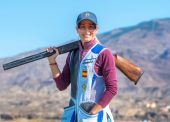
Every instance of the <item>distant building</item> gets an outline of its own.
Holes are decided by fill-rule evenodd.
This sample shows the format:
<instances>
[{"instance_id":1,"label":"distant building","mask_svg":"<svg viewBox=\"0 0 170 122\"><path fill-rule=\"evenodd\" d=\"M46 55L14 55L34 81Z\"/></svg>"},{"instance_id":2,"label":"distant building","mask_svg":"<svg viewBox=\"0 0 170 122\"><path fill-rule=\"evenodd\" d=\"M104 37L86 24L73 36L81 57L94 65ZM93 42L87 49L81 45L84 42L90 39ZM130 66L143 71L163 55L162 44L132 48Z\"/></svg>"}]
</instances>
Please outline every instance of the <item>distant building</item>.
<instances>
[{"instance_id":1,"label":"distant building","mask_svg":"<svg viewBox=\"0 0 170 122\"><path fill-rule=\"evenodd\" d=\"M146 107L149 108L153 109L157 107L157 104L154 102L150 102L146 104Z\"/></svg>"}]
</instances>

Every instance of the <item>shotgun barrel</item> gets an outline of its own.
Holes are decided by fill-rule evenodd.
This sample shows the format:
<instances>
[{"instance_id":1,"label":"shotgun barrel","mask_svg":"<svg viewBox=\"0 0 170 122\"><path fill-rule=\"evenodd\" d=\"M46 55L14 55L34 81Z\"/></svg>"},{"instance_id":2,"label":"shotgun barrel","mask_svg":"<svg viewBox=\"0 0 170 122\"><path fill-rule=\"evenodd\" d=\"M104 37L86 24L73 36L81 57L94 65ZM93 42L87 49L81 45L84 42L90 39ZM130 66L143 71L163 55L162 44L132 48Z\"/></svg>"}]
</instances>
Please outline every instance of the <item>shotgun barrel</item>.
<instances>
[{"instance_id":1,"label":"shotgun barrel","mask_svg":"<svg viewBox=\"0 0 170 122\"><path fill-rule=\"evenodd\" d=\"M20 66L21 65L22 65L38 60L48 57L56 53L55 52L54 50L52 53L46 52L48 51L43 51L43 52L33 55L20 59L7 63L3 65L3 69L6 70L16 67ZM78 41L74 41L76 42L72 42L58 47L53 47L56 48L57 48L60 55L61 54L62 54L73 50L77 48L78 48Z\"/></svg>"}]
</instances>

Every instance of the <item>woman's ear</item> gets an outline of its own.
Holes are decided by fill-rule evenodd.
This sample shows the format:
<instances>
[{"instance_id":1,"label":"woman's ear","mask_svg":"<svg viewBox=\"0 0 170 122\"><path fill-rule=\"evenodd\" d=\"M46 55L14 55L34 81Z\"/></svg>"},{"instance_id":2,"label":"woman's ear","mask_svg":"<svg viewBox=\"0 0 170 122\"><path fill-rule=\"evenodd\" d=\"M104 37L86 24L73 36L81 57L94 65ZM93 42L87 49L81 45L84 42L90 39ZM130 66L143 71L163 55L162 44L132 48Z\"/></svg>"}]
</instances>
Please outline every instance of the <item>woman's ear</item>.
<instances>
[{"instance_id":1,"label":"woman's ear","mask_svg":"<svg viewBox=\"0 0 170 122\"><path fill-rule=\"evenodd\" d=\"M99 30L99 28L97 24L95 31L96 29L96 34Z\"/></svg>"}]
</instances>

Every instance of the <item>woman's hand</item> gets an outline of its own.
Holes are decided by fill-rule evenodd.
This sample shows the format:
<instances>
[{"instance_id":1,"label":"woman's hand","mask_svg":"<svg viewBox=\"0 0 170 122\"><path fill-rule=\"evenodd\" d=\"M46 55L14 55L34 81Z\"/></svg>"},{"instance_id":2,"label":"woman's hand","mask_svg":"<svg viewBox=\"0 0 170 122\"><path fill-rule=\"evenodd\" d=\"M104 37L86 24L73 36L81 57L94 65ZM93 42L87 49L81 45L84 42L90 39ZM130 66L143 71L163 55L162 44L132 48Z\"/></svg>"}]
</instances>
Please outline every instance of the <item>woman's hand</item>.
<instances>
[{"instance_id":1,"label":"woman's hand","mask_svg":"<svg viewBox=\"0 0 170 122\"><path fill-rule=\"evenodd\" d=\"M56 58L59 54L58 49L50 47L50 48L47 49L47 52L52 53L54 50L56 53L49 57L48 58L50 64L57 62L55 60Z\"/></svg>"},{"instance_id":2,"label":"woman's hand","mask_svg":"<svg viewBox=\"0 0 170 122\"><path fill-rule=\"evenodd\" d=\"M89 114L94 115L101 111L102 109L103 111L103 107L101 105L97 104L92 108L92 109Z\"/></svg>"},{"instance_id":3,"label":"woman's hand","mask_svg":"<svg viewBox=\"0 0 170 122\"><path fill-rule=\"evenodd\" d=\"M46 50L46 51L50 53L52 53L54 50L56 53L49 57L48 58L49 63L53 77L54 78L58 78L61 73L59 69L55 59L56 59L56 58L59 54L58 49L52 48L51 47Z\"/></svg>"}]
</instances>

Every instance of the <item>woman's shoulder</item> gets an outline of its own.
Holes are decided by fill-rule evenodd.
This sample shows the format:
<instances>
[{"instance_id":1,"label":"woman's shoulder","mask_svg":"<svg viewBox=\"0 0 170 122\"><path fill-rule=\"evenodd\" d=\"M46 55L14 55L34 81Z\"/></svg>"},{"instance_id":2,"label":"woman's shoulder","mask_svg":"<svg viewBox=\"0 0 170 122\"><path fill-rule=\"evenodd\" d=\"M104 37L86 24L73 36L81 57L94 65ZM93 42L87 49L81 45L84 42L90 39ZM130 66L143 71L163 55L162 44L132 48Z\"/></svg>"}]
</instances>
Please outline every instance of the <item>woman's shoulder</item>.
<instances>
[{"instance_id":1,"label":"woman's shoulder","mask_svg":"<svg viewBox=\"0 0 170 122\"><path fill-rule=\"evenodd\" d=\"M100 55L105 56L103 57L113 56L113 55L112 51L108 48L105 47L101 53Z\"/></svg>"}]
</instances>

